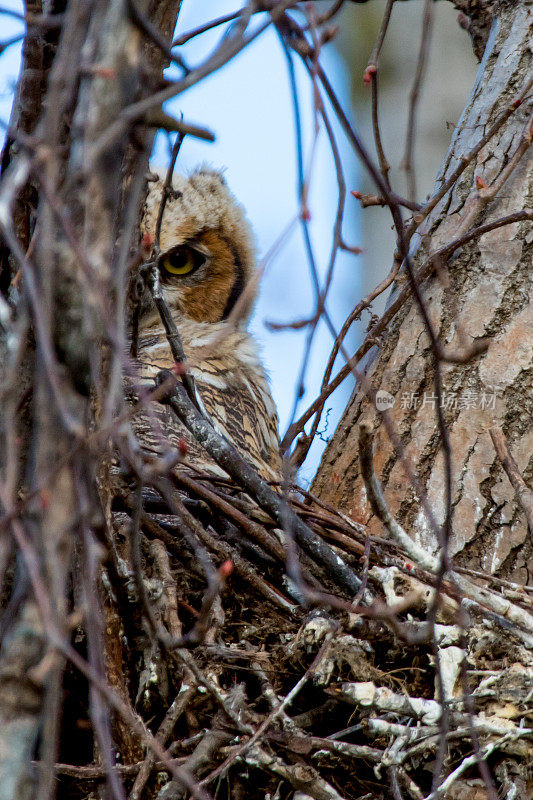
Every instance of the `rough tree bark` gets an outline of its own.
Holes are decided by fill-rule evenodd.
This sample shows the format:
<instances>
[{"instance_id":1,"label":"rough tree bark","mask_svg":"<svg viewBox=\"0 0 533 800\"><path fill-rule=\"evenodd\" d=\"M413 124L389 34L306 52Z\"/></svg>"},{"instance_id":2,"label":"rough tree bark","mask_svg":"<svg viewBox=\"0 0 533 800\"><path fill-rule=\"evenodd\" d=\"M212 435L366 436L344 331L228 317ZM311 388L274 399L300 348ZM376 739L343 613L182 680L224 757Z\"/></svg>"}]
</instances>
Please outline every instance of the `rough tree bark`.
<instances>
[{"instance_id":1,"label":"rough tree bark","mask_svg":"<svg viewBox=\"0 0 533 800\"><path fill-rule=\"evenodd\" d=\"M532 242L531 221L527 220L493 230L459 249L423 284L422 293L435 331L447 348L457 350L489 336L488 351L466 364L444 364L442 379L444 414L452 448L453 528L450 551L457 563L527 583L532 567L532 540L528 532L526 514L496 454L489 430L496 425L504 430L517 465L529 484L533 476L533 428L532 424L533 370ZM445 473L443 452L436 421L434 393L434 366L428 337L416 303L411 299L402 305L366 372L374 389L389 392L396 400L389 417L439 523L445 522ZM524 104L466 168L458 183L443 197L412 239L411 253L416 270L431 254L459 237L470 226L480 225L532 205L533 165L530 149L514 166L512 155L532 142L531 104ZM375 469L382 481L389 507L416 541L435 554L440 546L374 405L360 389L352 398L327 449L314 483L314 492L378 534L382 524L371 513L356 453L359 427L367 422L375 432ZM532 75L531 51L533 10L529 2L499 3L476 81L435 185L435 192L484 135L490 125L518 95ZM389 306L404 285L405 279L398 283L389 300ZM507 178L495 198L490 197L491 189Z\"/></svg>"},{"instance_id":2,"label":"rough tree bark","mask_svg":"<svg viewBox=\"0 0 533 800\"><path fill-rule=\"evenodd\" d=\"M120 111L159 85L164 57L135 23L125 0L105 4L75 1L54 4L26 3L26 14L63 14L50 29L31 28L25 41L21 76L2 162L4 240L1 251L0 286L17 311L17 336L0 336L0 362L2 370L2 511L8 515L21 496L30 494L24 526L15 521L12 533L25 557L18 556L13 591L3 622L9 632L2 639L0 658L0 798L49 797L55 782L52 765L57 758L62 711L65 661L50 642L69 638L67 599L75 550L84 542L94 554L80 567L88 582L78 589L89 601L97 586L98 545L93 530L102 534L102 510L97 494L97 464L88 447L91 407L112 409L121 399L116 367L100 370L103 340L118 333L113 321L123 318L123 265L117 257L117 215L122 204L123 175L128 174L131 203L140 196L151 146L131 145L131 126L95 151L100 137ZM157 3L144 2L136 4L163 36L169 37L175 26L181 0ZM103 754L110 748L107 714L97 691L90 687L89 700L95 717L98 743ZM109 647L88 654L89 661L101 677L112 658ZM30 765L40 737L44 770L36 776ZM20 298L13 276L24 273L25 290ZM9 564L9 544L2 540L2 568ZM24 255L32 239L35 265L31 267ZM137 136L151 140L146 128L139 128ZM98 620L88 622L99 640ZM8 327L9 313L5 304L3 323ZM110 777L115 792L120 792L116 778ZM78 71L80 54L86 71Z\"/></svg>"}]
</instances>

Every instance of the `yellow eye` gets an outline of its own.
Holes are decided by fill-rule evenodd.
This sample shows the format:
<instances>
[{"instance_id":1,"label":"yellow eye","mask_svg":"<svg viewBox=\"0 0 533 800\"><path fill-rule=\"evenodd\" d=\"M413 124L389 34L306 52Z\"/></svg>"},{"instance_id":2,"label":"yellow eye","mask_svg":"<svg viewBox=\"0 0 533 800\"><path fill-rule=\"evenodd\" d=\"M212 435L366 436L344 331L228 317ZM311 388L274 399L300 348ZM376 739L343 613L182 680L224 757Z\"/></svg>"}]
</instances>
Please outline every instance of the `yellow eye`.
<instances>
[{"instance_id":1,"label":"yellow eye","mask_svg":"<svg viewBox=\"0 0 533 800\"><path fill-rule=\"evenodd\" d=\"M183 246L167 253L162 256L159 263L164 277L164 272L169 276L188 276L197 270L205 261L205 256L198 251L186 246Z\"/></svg>"}]
</instances>

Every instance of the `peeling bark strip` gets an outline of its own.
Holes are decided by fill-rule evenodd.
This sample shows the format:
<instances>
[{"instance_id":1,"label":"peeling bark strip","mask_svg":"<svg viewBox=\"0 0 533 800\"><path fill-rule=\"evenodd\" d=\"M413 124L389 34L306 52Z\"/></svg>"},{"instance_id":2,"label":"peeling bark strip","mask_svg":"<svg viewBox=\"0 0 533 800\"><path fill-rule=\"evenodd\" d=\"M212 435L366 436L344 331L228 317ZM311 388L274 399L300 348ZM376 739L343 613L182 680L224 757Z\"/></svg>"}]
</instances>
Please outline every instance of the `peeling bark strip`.
<instances>
[{"instance_id":1,"label":"peeling bark strip","mask_svg":"<svg viewBox=\"0 0 533 800\"><path fill-rule=\"evenodd\" d=\"M502 427L523 479L530 484L533 476L533 280L532 271L533 237L529 219L492 230L455 252L441 269L443 280L435 276L423 282L422 292L432 321L445 349L461 349L487 336L490 342L487 352L470 363L442 365L445 414L453 450L453 535L450 549L457 562L524 581L533 564L525 514L498 459L488 430L494 425ZM533 175L531 152L531 92L494 138L489 141L423 223L413 239L411 247L415 270L429 255L472 228L532 205ZM380 353L368 371L374 388L391 393L396 402L388 412L439 523L444 519L444 465L436 424L432 365L427 337L416 306L411 301L398 313ZM373 533L381 527L372 516L356 455L359 424L370 424L376 435L375 469L383 485L388 506L420 545L435 554L438 545L374 407L360 391L353 397L326 452L313 488L326 502L338 504L358 522L368 522ZM533 9L528 2L500 4L473 91L458 125L435 189L436 193L464 156L483 136L487 128L532 76L531 52ZM493 188L499 189L495 197L487 197Z\"/></svg>"}]
</instances>

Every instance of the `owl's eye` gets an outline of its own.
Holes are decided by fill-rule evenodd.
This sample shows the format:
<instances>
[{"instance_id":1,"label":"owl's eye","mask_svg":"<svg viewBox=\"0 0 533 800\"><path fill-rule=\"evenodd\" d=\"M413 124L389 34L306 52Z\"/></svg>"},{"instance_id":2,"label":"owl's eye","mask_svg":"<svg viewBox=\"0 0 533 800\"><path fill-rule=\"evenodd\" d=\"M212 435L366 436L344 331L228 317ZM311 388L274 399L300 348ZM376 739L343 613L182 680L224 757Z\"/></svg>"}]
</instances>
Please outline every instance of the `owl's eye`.
<instances>
[{"instance_id":1,"label":"owl's eye","mask_svg":"<svg viewBox=\"0 0 533 800\"><path fill-rule=\"evenodd\" d=\"M160 258L159 265L163 275L181 277L188 276L195 272L206 261L206 256L197 250L187 246L183 246L165 254Z\"/></svg>"}]
</instances>

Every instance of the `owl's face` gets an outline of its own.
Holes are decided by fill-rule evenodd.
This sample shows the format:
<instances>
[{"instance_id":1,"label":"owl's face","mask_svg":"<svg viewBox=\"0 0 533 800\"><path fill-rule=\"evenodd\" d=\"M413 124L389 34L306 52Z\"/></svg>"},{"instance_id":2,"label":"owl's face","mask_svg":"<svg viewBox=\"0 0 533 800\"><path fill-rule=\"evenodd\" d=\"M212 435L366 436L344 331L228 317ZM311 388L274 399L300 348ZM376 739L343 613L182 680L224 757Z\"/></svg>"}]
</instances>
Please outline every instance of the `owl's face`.
<instances>
[{"instance_id":1,"label":"owl's face","mask_svg":"<svg viewBox=\"0 0 533 800\"><path fill-rule=\"evenodd\" d=\"M230 192L221 173L201 167L189 177L175 176L172 193L167 201L161 226L160 247L157 264L165 297L170 308L198 322L217 323L226 320L248 284L255 270L255 262L251 231L243 210ZM162 195L163 184L160 180L151 184L146 203L143 220L143 231L154 237ZM242 318L243 324L247 321L255 296L250 296Z\"/></svg>"}]
</instances>

